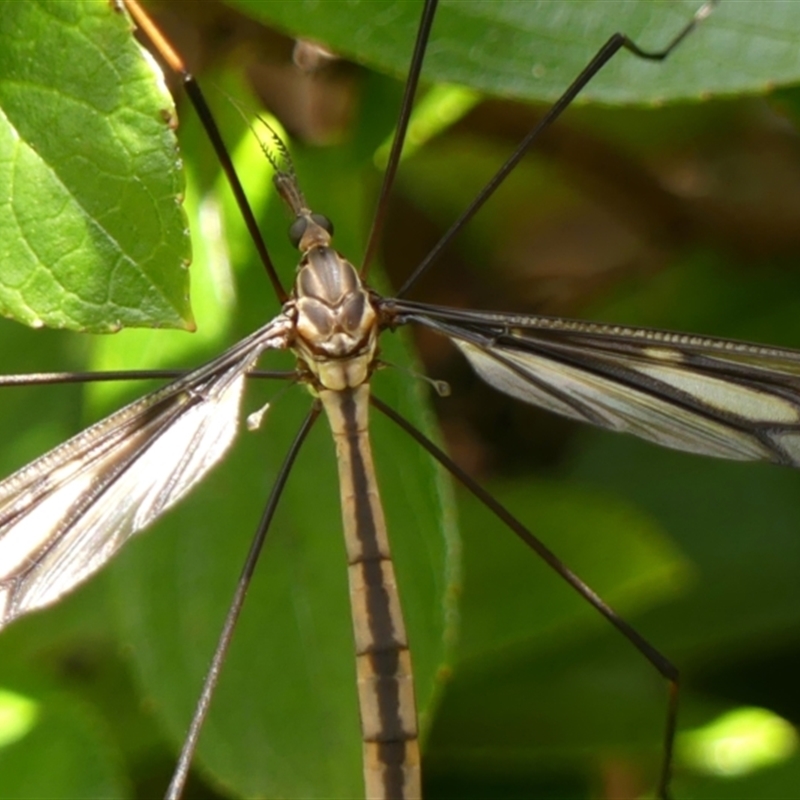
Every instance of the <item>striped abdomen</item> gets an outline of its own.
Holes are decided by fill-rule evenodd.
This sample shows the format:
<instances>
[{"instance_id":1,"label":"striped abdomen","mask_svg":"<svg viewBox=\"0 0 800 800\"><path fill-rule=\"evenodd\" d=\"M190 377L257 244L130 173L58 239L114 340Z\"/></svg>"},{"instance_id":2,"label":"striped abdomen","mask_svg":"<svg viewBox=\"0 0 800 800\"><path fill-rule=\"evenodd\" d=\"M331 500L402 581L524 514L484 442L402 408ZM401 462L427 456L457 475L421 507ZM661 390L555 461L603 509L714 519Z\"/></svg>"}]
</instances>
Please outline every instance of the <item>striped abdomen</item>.
<instances>
[{"instance_id":1,"label":"striped abdomen","mask_svg":"<svg viewBox=\"0 0 800 800\"><path fill-rule=\"evenodd\" d=\"M409 650L383 514L375 476L367 427L370 386L364 384L356 388L339 391L320 390L319 394L330 422L336 446L348 564L351 605L355 637L358 690L363 741L366 796L369 800L405 800L422 796L416 708Z\"/></svg>"}]
</instances>

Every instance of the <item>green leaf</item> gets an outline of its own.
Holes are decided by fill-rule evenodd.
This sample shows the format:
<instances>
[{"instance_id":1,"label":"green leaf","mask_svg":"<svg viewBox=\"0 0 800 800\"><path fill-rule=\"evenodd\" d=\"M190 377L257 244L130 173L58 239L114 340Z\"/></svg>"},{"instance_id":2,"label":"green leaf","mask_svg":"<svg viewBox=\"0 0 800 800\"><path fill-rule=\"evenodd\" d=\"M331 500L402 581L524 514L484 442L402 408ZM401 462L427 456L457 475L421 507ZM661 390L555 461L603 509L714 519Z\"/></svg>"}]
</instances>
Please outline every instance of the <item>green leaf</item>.
<instances>
[{"instance_id":1,"label":"green leaf","mask_svg":"<svg viewBox=\"0 0 800 800\"><path fill-rule=\"evenodd\" d=\"M0 300L0 313L28 324L100 332L131 326L193 327L188 298L189 243L180 203L183 187L175 138L167 120L175 115L171 99L142 58L130 36L128 21L101 2L35 2L6 4L0 19Z\"/></svg>"},{"instance_id":2,"label":"green leaf","mask_svg":"<svg viewBox=\"0 0 800 800\"><path fill-rule=\"evenodd\" d=\"M486 772L525 774L532 762L556 759L580 763L585 752L596 752L614 741L628 747L649 742L657 750L660 731L657 714L642 713L652 699L647 682L628 681L624 692L614 687L616 665L610 665L596 646L598 638L609 633L609 623L569 586L510 533L492 523L491 514L473 499L463 501L464 592L461 607L461 640L455 656L453 680L448 684L430 741L430 772L471 771L478 763ZM695 578L693 569L656 523L630 504L578 485L530 480L492 485L493 495L528 525L535 534L626 620L680 595ZM631 669L644 660L613 631ZM592 684L605 680L603 693L591 692ZM479 727L469 723L475 718L483 720ZM625 558L613 558L612 553L625 553Z\"/></svg>"},{"instance_id":3,"label":"green leaf","mask_svg":"<svg viewBox=\"0 0 800 800\"><path fill-rule=\"evenodd\" d=\"M519 2L515 0L442 1L424 70L430 80L465 84L499 96L551 102L563 92L611 35L622 31L644 50L663 50L703 3L692 0L571 0L567 2ZM668 69L657 62L647 64L628 53L619 54L583 92L583 99L606 104L648 104L758 91L800 81L800 57L794 43L800 35L800 8L794 3L723 2L714 12L670 58ZM307 37L343 55L399 77L405 74L422 5L405 1L376 3L372 0L229 0L230 3L261 19L274 22L293 35Z\"/></svg>"},{"instance_id":4,"label":"green leaf","mask_svg":"<svg viewBox=\"0 0 800 800\"><path fill-rule=\"evenodd\" d=\"M120 754L111 747L102 721L89 705L51 692L41 691L35 696L16 693L17 705L23 701L33 709L33 718L22 736L13 741L0 743L0 789L4 797L25 798L57 797L111 797L123 799L134 796L121 767ZM6 704L12 696L7 689L3 694Z\"/></svg>"}]
</instances>

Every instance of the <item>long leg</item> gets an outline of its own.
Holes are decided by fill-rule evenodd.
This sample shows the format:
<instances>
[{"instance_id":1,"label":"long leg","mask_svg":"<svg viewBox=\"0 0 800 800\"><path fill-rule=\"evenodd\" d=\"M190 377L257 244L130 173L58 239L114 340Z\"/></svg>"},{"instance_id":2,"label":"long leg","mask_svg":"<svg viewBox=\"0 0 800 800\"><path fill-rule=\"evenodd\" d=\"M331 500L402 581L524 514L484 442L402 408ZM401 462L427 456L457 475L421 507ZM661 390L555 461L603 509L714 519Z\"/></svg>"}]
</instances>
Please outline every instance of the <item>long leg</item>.
<instances>
[{"instance_id":1,"label":"long leg","mask_svg":"<svg viewBox=\"0 0 800 800\"><path fill-rule=\"evenodd\" d=\"M583 581L501 504L430 440L400 415L377 398L373 397L372 404L410 435L457 479L553 570L617 629L637 649L668 683L668 697L663 746L663 758L657 786L658 798L667 798L672 764L677 721L679 677L677 668L607 604Z\"/></svg>"},{"instance_id":2,"label":"long leg","mask_svg":"<svg viewBox=\"0 0 800 800\"><path fill-rule=\"evenodd\" d=\"M165 796L169 800L176 800L182 796L202 726L207 714L233 634L248 589L281 495L296 458L308 433L319 415L319 409L315 408L309 414L294 439L277 476L246 559L213 656L173 777Z\"/></svg>"}]
</instances>

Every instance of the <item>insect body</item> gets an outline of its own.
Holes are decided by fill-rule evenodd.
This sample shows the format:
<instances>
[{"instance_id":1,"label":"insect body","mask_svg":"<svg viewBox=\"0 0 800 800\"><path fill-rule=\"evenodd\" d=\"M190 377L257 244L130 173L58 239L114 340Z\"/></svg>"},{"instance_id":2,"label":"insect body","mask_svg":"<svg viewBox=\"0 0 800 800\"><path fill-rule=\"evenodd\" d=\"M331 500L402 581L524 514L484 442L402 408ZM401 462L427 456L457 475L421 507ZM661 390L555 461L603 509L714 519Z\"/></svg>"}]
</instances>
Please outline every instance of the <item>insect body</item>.
<instances>
[{"instance_id":1,"label":"insect body","mask_svg":"<svg viewBox=\"0 0 800 800\"><path fill-rule=\"evenodd\" d=\"M7 480L0 489L8 504L0 546L7 547L5 602L7 619L50 601L109 558L115 545L177 500L220 457L230 441L244 377L264 350L293 348L299 358L298 371L328 411L338 452L352 595L355 601L356 636L368 791L375 796L414 796L418 791L416 722L399 700L413 698L404 626L396 612L397 600L366 435L367 382L375 368L379 330L416 322L450 338L489 384L517 398L602 427L630 432L670 447L730 458L771 460L796 467L798 458L797 352L637 328L621 328L554 318L462 311L379 297L363 288L353 267L329 247L329 230L303 206L294 209L301 224L294 233L303 254L295 291L277 317L231 350L166 389L118 413ZM47 558L50 544L62 545L64 560ZM67 540L77 532L86 549ZM395 728L389 739L385 734L387 723ZM32 543L28 533L34 527L38 536ZM137 436L125 438L131 426Z\"/></svg>"}]
</instances>

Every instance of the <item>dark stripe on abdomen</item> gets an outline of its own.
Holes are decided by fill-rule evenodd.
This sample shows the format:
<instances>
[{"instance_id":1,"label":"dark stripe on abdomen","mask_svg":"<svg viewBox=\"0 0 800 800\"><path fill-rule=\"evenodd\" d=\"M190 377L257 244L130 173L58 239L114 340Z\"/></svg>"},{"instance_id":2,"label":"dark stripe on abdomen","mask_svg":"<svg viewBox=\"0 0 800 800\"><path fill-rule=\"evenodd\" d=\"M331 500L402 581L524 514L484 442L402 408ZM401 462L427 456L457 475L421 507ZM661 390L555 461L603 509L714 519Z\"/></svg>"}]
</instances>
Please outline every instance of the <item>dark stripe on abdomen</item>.
<instances>
[{"instance_id":1,"label":"dark stripe on abdomen","mask_svg":"<svg viewBox=\"0 0 800 800\"><path fill-rule=\"evenodd\" d=\"M348 555L350 588L357 655L358 689L364 750L365 778L368 796L389 800L409 800L420 796L419 757L416 714L410 658L391 559L366 430L366 404L368 400L368 386L336 393L320 393L331 421L338 453Z\"/></svg>"}]
</instances>

